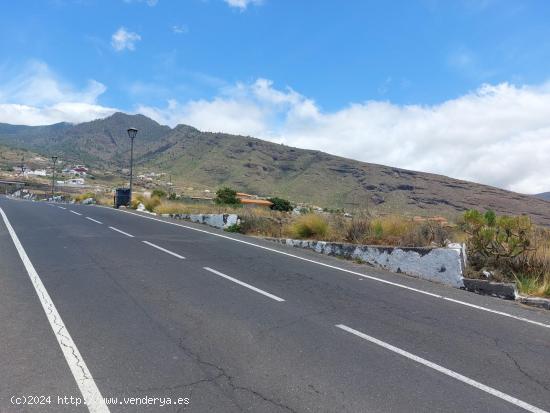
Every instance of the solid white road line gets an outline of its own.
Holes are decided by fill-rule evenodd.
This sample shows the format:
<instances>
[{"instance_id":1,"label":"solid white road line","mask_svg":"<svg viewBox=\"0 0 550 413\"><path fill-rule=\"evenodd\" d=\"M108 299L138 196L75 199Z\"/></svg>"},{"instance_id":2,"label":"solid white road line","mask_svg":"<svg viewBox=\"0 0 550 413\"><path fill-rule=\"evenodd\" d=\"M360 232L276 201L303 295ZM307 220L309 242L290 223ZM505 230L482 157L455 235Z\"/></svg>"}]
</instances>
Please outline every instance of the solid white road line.
<instances>
[{"instance_id":1,"label":"solid white road line","mask_svg":"<svg viewBox=\"0 0 550 413\"><path fill-rule=\"evenodd\" d=\"M502 392L441 366L399 348L361 332L342 324L338 324L337 327L343 330L400 355L437 371L455 379L492 395L524 409L530 412L537 413L548 413L548 412Z\"/></svg>"},{"instance_id":2,"label":"solid white road line","mask_svg":"<svg viewBox=\"0 0 550 413\"><path fill-rule=\"evenodd\" d=\"M441 299L457 304L513 319L525 322L550 329L550 324L543 323L508 313L454 299L401 284L347 269L328 264L296 255L250 242L234 238L221 234L211 232L185 225L154 218L123 210L117 210L117 211L160 222L167 224L184 228L237 242L272 252L319 265L328 268L355 275L378 282L436 298Z\"/></svg>"},{"instance_id":3,"label":"solid white road line","mask_svg":"<svg viewBox=\"0 0 550 413\"><path fill-rule=\"evenodd\" d=\"M159 250L169 254L180 259L185 259L185 257L159 246L150 242L146 241L141 241L144 243Z\"/></svg>"},{"instance_id":4,"label":"solid white road line","mask_svg":"<svg viewBox=\"0 0 550 413\"><path fill-rule=\"evenodd\" d=\"M84 217L87 219L93 222L100 224L101 224L103 223L99 221L89 217Z\"/></svg>"},{"instance_id":5,"label":"solid white road line","mask_svg":"<svg viewBox=\"0 0 550 413\"><path fill-rule=\"evenodd\" d=\"M285 300L272 294L236 279L213 269L208 267L202 267L206 270L219 276L229 280L252 290L279 302L284 302Z\"/></svg>"},{"instance_id":6,"label":"solid white road line","mask_svg":"<svg viewBox=\"0 0 550 413\"><path fill-rule=\"evenodd\" d=\"M66 208L65 207L57 206L57 207L61 209L66 210Z\"/></svg>"},{"instance_id":7,"label":"solid white road line","mask_svg":"<svg viewBox=\"0 0 550 413\"><path fill-rule=\"evenodd\" d=\"M78 349L72 339L63 321L40 278L19 240L4 211L0 207L0 213L34 287L52 329L72 373L87 405L88 409L91 413L109 413L109 410L105 403L99 390Z\"/></svg>"},{"instance_id":8,"label":"solid white road line","mask_svg":"<svg viewBox=\"0 0 550 413\"><path fill-rule=\"evenodd\" d=\"M81 216L82 214L72 210L70 210L71 213Z\"/></svg>"},{"instance_id":9,"label":"solid white road line","mask_svg":"<svg viewBox=\"0 0 550 413\"><path fill-rule=\"evenodd\" d=\"M114 227L110 226L108 227L113 230L129 237L132 237L133 239L134 236L118 229Z\"/></svg>"}]
</instances>

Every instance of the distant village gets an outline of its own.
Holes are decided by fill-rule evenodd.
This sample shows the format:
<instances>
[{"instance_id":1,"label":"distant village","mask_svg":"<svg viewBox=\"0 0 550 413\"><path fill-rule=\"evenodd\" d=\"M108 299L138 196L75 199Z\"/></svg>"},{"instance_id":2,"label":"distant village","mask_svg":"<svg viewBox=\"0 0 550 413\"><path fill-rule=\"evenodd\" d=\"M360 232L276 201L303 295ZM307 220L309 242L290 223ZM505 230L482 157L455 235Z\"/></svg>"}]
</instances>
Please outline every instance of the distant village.
<instances>
[{"instance_id":1,"label":"distant village","mask_svg":"<svg viewBox=\"0 0 550 413\"><path fill-rule=\"evenodd\" d=\"M67 167L62 170L60 175L65 175L71 177L63 180L56 180L56 185L61 186L84 186L86 183L86 178L89 174L89 169L84 165L76 165L73 167ZM11 176L16 177L23 177L27 178L36 177L45 177L52 176L51 170L43 169L33 169L24 164L12 167L13 173Z\"/></svg>"}]
</instances>

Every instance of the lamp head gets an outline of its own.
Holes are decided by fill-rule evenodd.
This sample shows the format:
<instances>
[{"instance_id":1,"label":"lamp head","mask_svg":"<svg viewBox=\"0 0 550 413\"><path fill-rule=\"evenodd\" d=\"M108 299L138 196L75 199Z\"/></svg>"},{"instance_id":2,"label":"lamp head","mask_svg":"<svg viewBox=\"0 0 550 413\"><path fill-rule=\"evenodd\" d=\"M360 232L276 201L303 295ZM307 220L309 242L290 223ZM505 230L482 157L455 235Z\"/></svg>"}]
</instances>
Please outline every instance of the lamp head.
<instances>
[{"instance_id":1,"label":"lamp head","mask_svg":"<svg viewBox=\"0 0 550 413\"><path fill-rule=\"evenodd\" d=\"M127 131L130 139L134 139L137 134L138 130L134 128L129 128Z\"/></svg>"}]
</instances>

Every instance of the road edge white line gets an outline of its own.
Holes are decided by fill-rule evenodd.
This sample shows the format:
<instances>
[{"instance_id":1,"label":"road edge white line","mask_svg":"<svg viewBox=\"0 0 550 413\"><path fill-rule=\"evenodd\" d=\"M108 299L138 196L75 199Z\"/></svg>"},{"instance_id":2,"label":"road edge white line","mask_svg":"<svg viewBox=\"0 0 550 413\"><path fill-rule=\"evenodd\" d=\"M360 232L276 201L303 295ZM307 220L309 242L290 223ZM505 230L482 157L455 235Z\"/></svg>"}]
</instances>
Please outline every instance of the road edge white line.
<instances>
[{"instance_id":1,"label":"road edge white line","mask_svg":"<svg viewBox=\"0 0 550 413\"><path fill-rule=\"evenodd\" d=\"M110 229L120 233L129 237L134 238L134 235L132 235L116 228L111 226L109 226Z\"/></svg>"},{"instance_id":2,"label":"road edge white line","mask_svg":"<svg viewBox=\"0 0 550 413\"><path fill-rule=\"evenodd\" d=\"M185 259L185 257L159 246L150 242L146 241L141 241L144 243L152 247L171 255L180 259Z\"/></svg>"},{"instance_id":3,"label":"road edge white line","mask_svg":"<svg viewBox=\"0 0 550 413\"><path fill-rule=\"evenodd\" d=\"M98 388L79 351L55 306L51 298L17 236L3 209L0 206L0 214L16 248L33 285L37 295L67 363L80 390L90 413L109 413L109 410Z\"/></svg>"},{"instance_id":4,"label":"road edge white line","mask_svg":"<svg viewBox=\"0 0 550 413\"><path fill-rule=\"evenodd\" d=\"M221 277L229 280L235 283L245 287L274 300L280 302L284 302L285 300L277 296L260 289L251 285L229 276L220 272L209 267L204 267L202 268Z\"/></svg>"},{"instance_id":5,"label":"road edge white line","mask_svg":"<svg viewBox=\"0 0 550 413\"><path fill-rule=\"evenodd\" d=\"M337 324L336 327L370 342L400 355L455 379L485 392L533 413L549 413L544 410L523 401L484 384L453 371L430 361L420 357L380 340L352 328L342 324Z\"/></svg>"},{"instance_id":6,"label":"road edge white line","mask_svg":"<svg viewBox=\"0 0 550 413\"><path fill-rule=\"evenodd\" d=\"M425 291L412 287L354 271L324 263L271 248L223 235L185 225L167 221L156 218L141 215L133 212L116 209L116 211L125 213L146 219L152 220L167 224L184 228L241 243L287 256L333 269L362 277L368 279L408 290L461 305L499 315L528 323L550 329L550 324L543 323L500 311L458 300L437 294ZM105 207L107 209L113 209Z\"/></svg>"},{"instance_id":7,"label":"road edge white line","mask_svg":"<svg viewBox=\"0 0 550 413\"><path fill-rule=\"evenodd\" d=\"M87 219L98 224L102 224L103 223L90 217L84 217Z\"/></svg>"}]
</instances>

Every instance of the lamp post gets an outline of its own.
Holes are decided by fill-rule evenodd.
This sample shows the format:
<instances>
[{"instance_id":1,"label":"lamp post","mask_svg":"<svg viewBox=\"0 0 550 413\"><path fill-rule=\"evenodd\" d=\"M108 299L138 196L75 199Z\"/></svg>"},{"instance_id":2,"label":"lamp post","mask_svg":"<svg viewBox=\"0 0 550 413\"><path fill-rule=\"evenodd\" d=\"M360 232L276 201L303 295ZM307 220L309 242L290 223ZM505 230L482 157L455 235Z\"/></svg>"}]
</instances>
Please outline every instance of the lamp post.
<instances>
[{"instance_id":1,"label":"lamp post","mask_svg":"<svg viewBox=\"0 0 550 413\"><path fill-rule=\"evenodd\" d=\"M55 167L58 157L56 156L52 156L51 158L53 162L52 175L52 200L53 202L55 187Z\"/></svg>"},{"instance_id":2,"label":"lamp post","mask_svg":"<svg viewBox=\"0 0 550 413\"><path fill-rule=\"evenodd\" d=\"M129 137L131 141L131 148L130 169L130 178L129 187L130 191L129 202L131 206L132 196L132 191L133 169L133 154L134 138L136 137L138 130L134 128L129 128L127 131Z\"/></svg>"}]
</instances>

